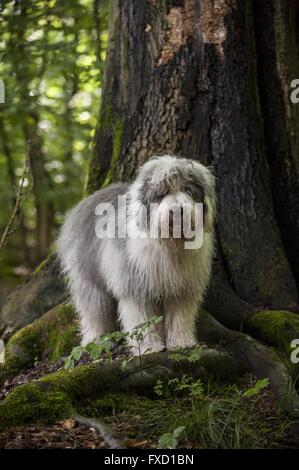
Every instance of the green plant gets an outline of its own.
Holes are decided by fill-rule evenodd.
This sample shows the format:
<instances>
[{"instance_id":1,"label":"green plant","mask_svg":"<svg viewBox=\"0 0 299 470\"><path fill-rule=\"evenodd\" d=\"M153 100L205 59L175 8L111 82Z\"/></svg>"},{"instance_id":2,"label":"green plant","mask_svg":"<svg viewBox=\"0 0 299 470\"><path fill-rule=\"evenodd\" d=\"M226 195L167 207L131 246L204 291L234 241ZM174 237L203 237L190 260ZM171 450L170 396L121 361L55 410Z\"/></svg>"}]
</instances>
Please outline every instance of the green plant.
<instances>
[{"instance_id":1,"label":"green plant","mask_svg":"<svg viewBox=\"0 0 299 470\"><path fill-rule=\"evenodd\" d=\"M65 365L65 369L73 369L76 362L80 361L84 353L88 354L88 355L92 361L98 360L105 354L111 363L113 359L112 351L111 350L114 344L119 344L123 342L127 336L126 333L119 332L115 332L110 334L104 335L95 341L90 343L84 347L82 346L78 346L73 349L70 355L66 358Z\"/></svg>"},{"instance_id":2,"label":"green plant","mask_svg":"<svg viewBox=\"0 0 299 470\"><path fill-rule=\"evenodd\" d=\"M256 382L255 385L246 390L245 394L244 392L244 397L251 397L259 394L263 389L268 387L269 385L269 379L267 378L263 378L265 379L261 379Z\"/></svg>"},{"instance_id":3,"label":"green plant","mask_svg":"<svg viewBox=\"0 0 299 470\"><path fill-rule=\"evenodd\" d=\"M201 379L194 380L191 376L184 375L180 378L176 378L170 379L166 381L158 380L154 388L155 394L160 397L167 397L171 396L175 398L179 396L187 396L192 398L192 399L201 397L204 393L204 387Z\"/></svg>"},{"instance_id":4,"label":"green plant","mask_svg":"<svg viewBox=\"0 0 299 470\"><path fill-rule=\"evenodd\" d=\"M176 378L168 380L158 380L154 389L155 394L161 399L168 400L175 400L177 408L189 411L179 412L172 423L175 429L179 426L185 426L184 439L190 446L199 441L204 448L232 448L259 447L262 439L266 441L270 431L268 424L261 417L261 408L266 395L263 393L269 384L269 379L262 379L257 381L245 390L235 385L220 387L210 383L210 380L205 386L201 380L195 380L190 376L185 375L181 378ZM162 445L172 445L174 441L173 433L169 432L161 436ZM283 432L283 425L276 433Z\"/></svg>"},{"instance_id":5,"label":"green plant","mask_svg":"<svg viewBox=\"0 0 299 470\"><path fill-rule=\"evenodd\" d=\"M163 434L160 438L158 444L158 448L161 449L175 449L177 446L180 438L184 432L185 430L185 426L179 426L172 432Z\"/></svg>"},{"instance_id":6,"label":"green plant","mask_svg":"<svg viewBox=\"0 0 299 470\"><path fill-rule=\"evenodd\" d=\"M138 325L130 332L128 336L131 340L136 342L138 346L132 346L133 348L137 348L138 352L139 362L140 373L143 381L143 368L142 364L141 345L142 341L149 335L151 331L154 326L162 321L163 317L164 316L154 316L149 319L149 320ZM150 350L148 350L144 352L148 352Z\"/></svg>"},{"instance_id":7,"label":"green plant","mask_svg":"<svg viewBox=\"0 0 299 470\"><path fill-rule=\"evenodd\" d=\"M136 342L138 344L135 346L131 346L138 349L138 354L140 357L141 353L141 344L144 340L150 333L152 329L155 325L159 323L163 320L163 316L153 316L148 320L140 324L133 328L131 332L127 335L131 340ZM146 351L147 352L150 350Z\"/></svg>"},{"instance_id":8,"label":"green plant","mask_svg":"<svg viewBox=\"0 0 299 470\"><path fill-rule=\"evenodd\" d=\"M205 447L214 448L231 448L258 447L260 443L256 435L256 428L259 427L260 438L264 435L266 436L269 431L266 424L259 422L258 415L259 402L262 400L261 393L269 384L269 379L261 379L245 391L240 389L236 386L225 387L220 395L214 391L206 394L202 393L201 400L192 400L192 412L186 420L186 434L187 438L192 439L197 438Z\"/></svg>"},{"instance_id":9,"label":"green plant","mask_svg":"<svg viewBox=\"0 0 299 470\"><path fill-rule=\"evenodd\" d=\"M164 391L164 385L163 381L159 379L154 387L154 393L159 397L163 397Z\"/></svg>"},{"instance_id":10,"label":"green plant","mask_svg":"<svg viewBox=\"0 0 299 470\"><path fill-rule=\"evenodd\" d=\"M119 345L129 338L137 343L137 346L132 346L137 348L140 364L140 370L142 375L141 343L150 332L153 326L162 321L163 316L154 316L147 321L138 325L130 332L122 332L118 331L113 333L104 335L85 346L79 346L75 347L65 361L65 368L70 370L74 368L75 364L81 360L83 354L87 354L93 362L94 361L98 360L105 355L111 363L113 359L112 348L115 344ZM132 354L124 362L126 363L133 358Z\"/></svg>"}]
</instances>

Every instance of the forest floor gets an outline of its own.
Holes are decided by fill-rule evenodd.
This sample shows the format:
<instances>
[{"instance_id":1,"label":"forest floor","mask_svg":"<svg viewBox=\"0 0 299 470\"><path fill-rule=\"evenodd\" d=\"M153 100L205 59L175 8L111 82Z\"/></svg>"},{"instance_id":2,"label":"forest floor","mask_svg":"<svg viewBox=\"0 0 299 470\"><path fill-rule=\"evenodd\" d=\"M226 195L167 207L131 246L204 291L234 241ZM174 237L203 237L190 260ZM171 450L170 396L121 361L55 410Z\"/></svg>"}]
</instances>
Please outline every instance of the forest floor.
<instances>
[{"instance_id":1,"label":"forest floor","mask_svg":"<svg viewBox=\"0 0 299 470\"><path fill-rule=\"evenodd\" d=\"M56 423L53 425L44 425L12 428L4 432L0 433L0 448L13 449L19 449L23 448L30 449L52 448L75 449L79 448L98 449L109 448L105 442L94 429L81 426L77 426L73 420L68 420Z\"/></svg>"},{"instance_id":2,"label":"forest floor","mask_svg":"<svg viewBox=\"0 0 299 470\"><path fill-rule=\"evenodd\" d=\"M257 382L254 377L247 375L237 384L216 384L211 382L193 381L186 377L182 379L173 379L166 384L158 383L152 395L146 397L135 394L111 394L101 398L80 403L79 412L83 415L99 418L127 448L156 448L172 444L179 448L299 448L299 435L293 432L289 420L279 409L276 400L267 386L258 391L254 388ZM108 444L93 426L83 426L71 418L53 424L16 427L0 432L0 448L83 448L98 449L109 448ZM41 363L6 382L0 393L0 400L5 398L13 388L65 367L61 360L51 365Z\"/></svg>"}]
</instances>

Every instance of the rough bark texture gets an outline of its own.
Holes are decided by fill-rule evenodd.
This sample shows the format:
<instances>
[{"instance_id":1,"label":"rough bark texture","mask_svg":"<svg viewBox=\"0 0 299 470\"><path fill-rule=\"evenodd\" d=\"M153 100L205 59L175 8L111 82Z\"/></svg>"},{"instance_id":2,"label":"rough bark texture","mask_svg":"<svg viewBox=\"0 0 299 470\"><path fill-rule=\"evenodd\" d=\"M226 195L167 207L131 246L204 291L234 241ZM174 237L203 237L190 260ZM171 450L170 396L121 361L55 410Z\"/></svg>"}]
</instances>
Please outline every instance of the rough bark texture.
<instances>
[{"instance_id":1,"label":"rough bark texture","mask_svg":"<svg viewBox=\"0 0 299 470\"><path fill-rule=\"evenodd\" d=\"M152 155L170 153L195 158L214 167L218 180L217 258L207 304L216 317L229 326L238 327L254 307L296 309L297 299L296 278L298 262L298 153L298 120L288 100L288 81L298 75L298 57L295 44L295 3L270 0L263 2L227 0L170 0L163 2L152 0L137 0L127 1L113 0L110 27L110 44L104 84L102 105L93 158L90 165L88 188L90 192L112 181L132 179L137 167Z\"/></svg>"},{"instance_id":2,"label":"rough bark texture","mask_svg":"<svg viewBox=\"0 0 299 470\"><path fill-rule=\"evenodd\" d=\"M299 248L298 237L299 227L299 107L290 102L290 84L291 80L298 77L299 65L299 43L298 39L299 27L299 3L295 0L264 0L263 2L255 1L254 6L255 28L256 28L259 87L264 119L264 129L267 148L267 155L270 169L272 190L275 213L286 251L292 267L297 286L299 285Z\"/></svg>"}]
</instances>

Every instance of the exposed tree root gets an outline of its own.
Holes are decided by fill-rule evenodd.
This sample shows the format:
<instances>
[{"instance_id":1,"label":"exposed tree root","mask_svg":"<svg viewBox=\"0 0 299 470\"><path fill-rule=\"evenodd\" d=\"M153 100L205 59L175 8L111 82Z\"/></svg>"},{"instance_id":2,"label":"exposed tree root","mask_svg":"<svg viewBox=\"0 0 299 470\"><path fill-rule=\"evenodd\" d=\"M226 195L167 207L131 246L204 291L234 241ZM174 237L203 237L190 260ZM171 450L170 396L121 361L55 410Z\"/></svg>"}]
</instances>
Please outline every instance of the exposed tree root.
<instances>
[{"instance_id":1,"label":"exposed tree root","mask_svg":"<svg viewBox=\"0 0 299 470\"><path fill-rule=\"evenodd\" d=\"M79 344L80 339L78 323L74 308L69 304L62 304L49 311L29 325L21 329L10 338L6 346L5 353L5 366L0 369L0 387L5 379L10 379L20 371L33 368L35 363L46 361L49 363L55 362L64 356L70 354L73 348Z\"/></svg>"},{"instance_id":2,"label":"exposed tree root","mask_svg":"<svg viewBox=\"0 0 299 470\"><path fill-rule=\"evenodd\" d=\"M245 320L244 327L249 334L278 350L282 356L289 360L292 351L291 344L294 339L299 339L299 315L297 314L286 311L276 311L265 310L261 311L256 311ZM299 372L299 368L294 365L293 366L296 371Z\"/></svg>"},{"instance_id":3,"label":"exposed tree root","mask_svg":"<svg viewBox=\"0 0 299 470\"><path fill-rule=\"evenodd\" d=\"M30 324L57 305L64 301L67 297L64 283L60 271L58 262L54 254L50 253L48 257L36 270L29 280L19 286L10 294L7 297L1 305L0 316L0 335L3 339L7 340L11 335L25 326Z\"/></svg>"},{"instance_id":4,"label":"exposed tree root","mask_svg":"<svg viewBox=\"0 0 299 470\"><path fill-rule=\"evenodd\" d=\"M203 349L200 357L194 362L189 362L188 359L179 360L172 358L172 354L167 352L161 353L149 354L142 357L142 370L141 370L138 356L125 364L122 359L111 363L95 363L89 366L78 367L71 371L61 371L17 387L0 403L0 428L33 423L51 423L78 413L77 409L84 400L117 392L128 392L133 391L144 395L153 393L152 389L156 384L158 379L180 377L185 374L198 378L212 377L220 381L236 378L246 371L246 365L242 357L238 358L225 351L214 349Z\"/></svg>"},{"instance_id":5,"label":"exposed tree root","mask_svg":"<svg viewBox=\"0 0 299 470\"><path fill-rule=\"evenodd\" d=\"M198 329L200 338L206 341L210 344L223 344L229 350L234 357L243 357L248 369L258 378L268 378L273 392L281 404L282 408L288 412L291 416L299 418L299 398L293 384L287 367L275 351L264 345L246 334L230 330L220 324L210 315L206 312L202 312L199 320Z\"/></svg>"},{"instance_id":6,"label":"exposed tree root","mask_svg":"<svg viewBox=\"0 0 299 470\"><path fill-rule=\"evenodd\" d=\"M151 393L152 388L160 377L179 377L185 374L191 375L195 378L210 376L220 381L237 377L247 372L252 372L257 378L269 378L271 387L282 406L291 416L299 417L299 398L293 387L288 368L280 357L273 350L245 334L225 328L206 312L202 311L198 323L199 339L207 342L210 346L219 345L216 349L203 350L200 359L194 363L184 360L174 360L172 353L163 353L147 355L142 358L143 368L140 372L139 359L134 358L124 366L122 361L117 361L76 368L73 372L62 371L18 387L0 404L0 413L7 425L51 421L51 416L59 419L76 412L76 402L93 395L112 393L116 389L124 392L131 390L143 394ZM50 361L70 352L71 348L77 344L78 334L74 313L71 307L62 305L44 315L41 319L19 331L7 344L7 366L11 366L10 373L32 365L37 356ZM290 340L297 336L298 316L287 312L277 312L265 311L249 316L244 325L247 330L251 329L254 334L275 347L286 357ZM35 407L32 407L32 401L29 397L32 393L32 386L35 398ZM77 388L84 375L84 387ZM21 405L13 405L15 399L19 403L21 395Z\"/></svg>"}]
</instances>

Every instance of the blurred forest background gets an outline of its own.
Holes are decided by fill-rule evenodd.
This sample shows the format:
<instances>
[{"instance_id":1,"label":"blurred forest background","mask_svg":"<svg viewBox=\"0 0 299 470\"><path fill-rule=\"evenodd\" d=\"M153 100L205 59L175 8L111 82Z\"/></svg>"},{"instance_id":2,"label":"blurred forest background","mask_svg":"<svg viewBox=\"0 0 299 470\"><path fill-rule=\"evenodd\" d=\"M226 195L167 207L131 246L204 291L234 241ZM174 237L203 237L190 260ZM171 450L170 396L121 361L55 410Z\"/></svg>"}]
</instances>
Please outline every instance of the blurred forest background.
<instances>
[{"instance_id":1,"label":"blurred forest background","mask_svg":"<svg viewBox=\"0 0 299 470\"><path fill-rule=\"evenodd\" d=\"M21 282L46 255L67 210L81 199L84 189L87 164L91 151L100 102L103 65L105 60L108 37L107 26L108 0L79 0L75 2L52 0L39 1L33 0L13 0L0 3L0 77L5 85L5 103L0 105L0 186L1 198L0 221L0 237L6 228L16 203L17 191L28 161L21 199L16 218L0 254L0 300L17 284Z\"/></svg>"}]
</instances>

